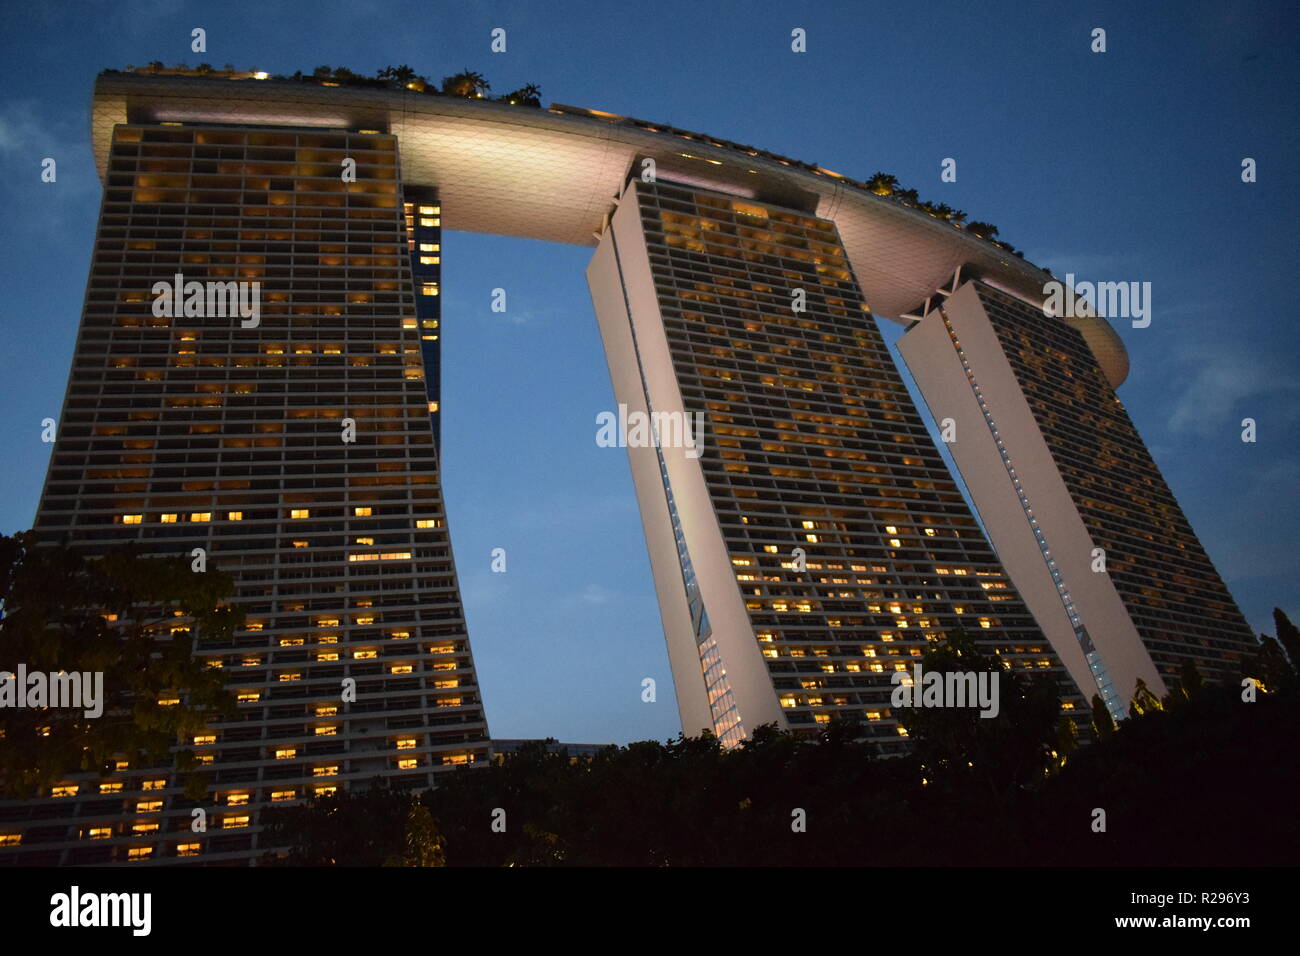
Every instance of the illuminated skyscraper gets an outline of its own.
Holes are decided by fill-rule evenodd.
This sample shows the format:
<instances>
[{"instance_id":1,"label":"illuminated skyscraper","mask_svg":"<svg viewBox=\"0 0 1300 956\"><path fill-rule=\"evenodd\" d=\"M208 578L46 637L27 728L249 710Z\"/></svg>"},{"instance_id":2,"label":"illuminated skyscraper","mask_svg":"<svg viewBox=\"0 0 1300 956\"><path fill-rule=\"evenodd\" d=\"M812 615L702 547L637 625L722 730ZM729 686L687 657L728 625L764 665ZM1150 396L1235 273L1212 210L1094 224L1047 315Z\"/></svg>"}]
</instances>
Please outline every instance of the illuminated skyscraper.
<instances>
[{"instance_id":1,"label":"illuminated skyscraper","mask_svg":"<svg viewBox=\"0 0 1300 956\"><path fill-rule=\"evenodd\" d=\"M934 299L930 309L904 336L899 347L935 418L953 423L952 453L1004 567L1081 687L1111 697L1123 712L1139 678L1158 695L1179 684L1183 665L1192 661L1204 678L1235 683L1257 643L1114 391L1128 373L1128 361L1121 342L1105 320L1092 314L1066 319L1044 313L1043 298L1010 293L987 282L966 281Z\"/></svg>"},{"instance_id":2,"label":"illuminated skyscraper","mask_svg":"<svg viewBox=\"0 0 1300 956\"><path fill-rule=\"evenodd\" d=\"M0 804L0 862L248 861L260 853L258 815L266 806L387 776L400 786L428 787L439 770L486 759L488 742L446 525L438 464L441 227L596 247L588 276L618 402L633 412L704 414L702 454L674 445L629 448L684 730L712 729L731 745L765 722L811 733L836 715L860 717L886 753L907 747L889 706L891 678L956 629L965 629L1014 668L1055 675L1072 710L1100 691L1119 715L1140 676L1155 690L1188 659L1212 677L1230 678L1251 636L1113 393L1127 367L1122 345L1102 321L1059 322L1035 310L1048 274L989 241L838 173L746 145L601 111L476 101L376 80L104 72L97 81L90 133L105 193L65 406L35 526L43 537L95 553L127 540L166 555L202 548L212 564L232 573L250 626L205 657L228 673L241 713L190 741L211 780L205 800L187 801L170 768L121 767L108 779L73 774L38 804ZM193 282L258 283L260 315L253 325L229 314L155 315L153 287L178 276ZM901 348L934 414L957 425L953 452L993 545L992 549L933 444L875 325L875 317L913 323ZM207 833L190 830L193 808L208 809ZM357 680L356 703L340 700L345 678ZM1106 572L1090 570L1096 547L1105 550Z\"/></svg>"},{"instance_id":3,"label":"illuminated skyscraper","mask_svg":"<svg viewBox=\"0 0 1300 956\"><path fill-rule=\"evenodd\" d=\"M834 223L812 213L695 187L633 181L627 187L589 265L588 276L618 401L633 413L705 413L704 448L628 447L685 731L709 728L732 745L763 723L809 731L837 716L860 719L888 754L906 747L890 708L891 678L953 630L964 629L1014 668L1054 671L1074 708L1083 703L997 562L923 426L863 298Z\"/></svg>"},{"instance_id":4,"label":"illuminated skyscraper","mask_svg":"<svg viewBox=\"0 0 1300 956\"><path fill-rule=\"evenodd\" d=\"M232 573L248 625L226 646L201 645L206 662L226 670L239 718L215 724L189 742L211 784L206 800L187 800L171 767L122 766L112 776L70 775L38 806L4 805L2 827L25 823L9 863L88 863L192 857L201 862L243 861L257 853L260 809L383 776L401 787L427 788L435 771L487 759L488 743L446 525L436 445L440 209L430 189L402 193L396 137L379 133L127 123L114 126L86 303L60 427L35 525L42 538L93 553L129 541L154 554L188 554L202 548L210 565ZM260 321L251 327L238 315L156 315L153 285L183 280L258 283ZM206 834L190 829L195 806L209 815ZM346 679L355 680L355 702L343 699ZM341 172L348 160L356 162L355 182Z\"/></svg>"}]
</instances>

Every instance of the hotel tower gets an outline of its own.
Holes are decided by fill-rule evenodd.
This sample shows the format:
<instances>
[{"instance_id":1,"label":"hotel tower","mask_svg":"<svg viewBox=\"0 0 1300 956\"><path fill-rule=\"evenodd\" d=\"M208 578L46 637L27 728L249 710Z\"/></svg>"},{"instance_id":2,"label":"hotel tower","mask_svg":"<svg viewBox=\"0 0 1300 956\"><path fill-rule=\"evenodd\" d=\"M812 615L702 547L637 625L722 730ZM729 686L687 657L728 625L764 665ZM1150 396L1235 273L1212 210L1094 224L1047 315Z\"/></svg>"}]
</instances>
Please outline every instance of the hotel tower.
<instances>
[{"instance_id":1,"label":"hotel tower","mask_svg":"<svg viewBox=\"0 0 1300 956\"><path fill-rule=\"evenodd\" d=\"M203 800L186 798L174 768L119 764L111 775L71 774L38 801L0 803L0 864L248 863L267 850L260 811L383 777L400 787L428 788L441 772L487 760L490 746L464 619L440 483L441 228L594 246L587 275L617 402L636 412L703 414L702 454L670 445L628 448L685 733L710 729L731 746L766 722L809 734L838 715L858 718L885 754L908 747L889 705L891 678L959 628L1016 671L1049 673L1076 714L1098 693L1120 717L1139 679L1161 693L1190 659L1209 677L1233 678L1252 637L1114 393L1128 366L1122 344L1103 317L1063 320L1042 312L1044 272L997 245L831 171L740 143L599 111L472 100L372 81L105 71L96 82L90 134L104 194L68 389L35 526L42 540L96 553L128 541L153 554L204 554L237 582L231 598L248 619L227 646L201 645L206 663L225 672L239 713L178 744L197 753L209 787ZM183 281L258 284L260 317L154 314L154 287ZM979 519L948 472L876 324L876 316L908 324L900 349L959 466ZM192 831L193 809L206 810L207 831Z\"/></svg>"}]
</instances>

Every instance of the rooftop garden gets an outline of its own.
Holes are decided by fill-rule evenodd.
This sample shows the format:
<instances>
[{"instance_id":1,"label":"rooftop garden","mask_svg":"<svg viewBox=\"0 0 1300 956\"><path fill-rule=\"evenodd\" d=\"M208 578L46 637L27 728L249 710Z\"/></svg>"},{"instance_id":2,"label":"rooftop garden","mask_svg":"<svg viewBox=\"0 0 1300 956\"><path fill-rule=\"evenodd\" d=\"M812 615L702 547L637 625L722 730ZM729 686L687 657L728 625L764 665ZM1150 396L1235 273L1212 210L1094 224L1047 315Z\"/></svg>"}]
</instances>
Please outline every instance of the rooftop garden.
<instances>
[{"instance_id":1,"label":"rooftop garden","mask_svg":"<svg viewBox=\"0 0 1300 956\"><path fill-rule=\"evenodd\" d=\"M435 83L407 65L387 66L371 76L356 73L344 67L319 66L309 73L296 72L292 75L272 74L261 71L241 71L228 64L219 69L205 63L192 68L183 62L169 67L158 60L142 66L128 65L125 71L107 70L103 72L213 77L237 80L273 80L331 86L407 91L416 94L486 100L522 107L541 108L541 91L537 85L530 83L498 96L489 96L490 84L482 74L467 68ZM1024 253L999 238L999 228L986 221L967 221L967 213L944 204L921 200L916 189L903 188L897 177L880 171L863 182L810 164L763 150L672 127L599 111L552 105L551 112L590 117L604 121L677 136L693 141L743 152L834 179L901 205L915 209L993 245L1006 253L1024 259Z\"/></svg>"},{"instance_id":2,"label":"rooftop garden","mask_svg":"<svg viewBox=\"0 0 1300 956\"><path fill-rule=\"evenodd\" d=\"M123 72L141 74L199 76L239 80L248 79L302 82L325 86L339 86L408 91L421 94L491 100L512 105L541 108L541 92L538 86L530 83L512 91L493 97L489 96L490 83L482 74L468 69L443 78L438 84L417 73L408 65L388 66L378 71L373 77L355 73L345 67L317 66L310 74L298 71L291 75L271 74L261 71L236 70L230 63L219 69L205 63L192 67L182 62L167 68L161 61L153 61L143 66L128 65L124 71L106 70L105 73Z\"/></svg>"}]
</instances>

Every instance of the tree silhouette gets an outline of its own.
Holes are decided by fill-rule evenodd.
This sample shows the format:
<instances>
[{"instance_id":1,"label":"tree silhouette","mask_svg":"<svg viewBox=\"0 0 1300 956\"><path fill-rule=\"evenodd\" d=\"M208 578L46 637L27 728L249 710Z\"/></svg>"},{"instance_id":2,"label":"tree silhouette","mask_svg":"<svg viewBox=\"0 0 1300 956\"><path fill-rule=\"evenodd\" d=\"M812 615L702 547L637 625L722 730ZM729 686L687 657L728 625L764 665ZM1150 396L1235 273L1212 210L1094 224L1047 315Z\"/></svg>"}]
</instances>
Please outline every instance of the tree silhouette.
<instances>
[{"instance_id":1,"label":"tree silhouette","mask_svg":"<svg viewBox=\"0 0 1300 956\"><path fill-rule=\"evenodd\" d=\"M1114 733L1116 729L1114 720L1100 695L1095 693L1091 700L1091 719L1094 735L1099 739L1107 737Z\"/></svg>"},{"instance_id":2,"label":"tree silhouette","mask_svg":"<svg viewBox=\"0 0 1300 956\"><path fill-rule=\"evenodd\" d=\"M4 743L0 750L0 793L31 796L76 770L106 772L114 760L125 755L134 765L149 766L168 760L178 740L205 728L210 716L234 714L235 701L224 689L224 671L206 666L194 655L206 642L225 643L243 620L243 612L222 603L234 589L234 579L216 569L193 572L189 556L143 557L130 545L91 560L66 547L38 546L33 531L0 538L0 670L16 673L20 662L31 672L103 673L103 715L88 719L82 709L2 708L0 714ZM193 753L183 748L175 756L180 770L193 768Z\"/></svg>"},{"instance_id":3,"label":"tree silhouette","mask_svg":"<svg viewBox=\"0 0 1300 956\"><path fill-rule=\"evenodd\" d=\"M461 72L444 78L442 82L442 89L445 94L470 98L481 98L491 86L482 75L467 68Z\"/></svg>"},{"instance_id":4,"label":"tree silhouette","mask_svg":"<svg viewBox=\"0 0 1300 956\"><path fill-rule=\"evenodd\" d=\"M868 189L877 195L885 196L893 194L900 184L897 178L891 175L880 172L876 172L866 183Z\"/></svg>"},{"instance_id":5,"label":"tree silhouette","mask_svg":"<svg viewBox=\"0 0 1300 956\"><path fill-rule=\"evenodd\" d=\"M1137 678L1133 697L1130 706L1130 716L1134 717L1158 712L1164 709L1161 702L1149 689L1142 678Z\"/></svg>"},{"instance_id":6,"label":"tree silhouette","mask_svg":"<svg viewBox=\"0 0 1300 956\"><path fill-rule=\"evenodd\" d=\"M521 105L540 108L541 104L540 96L541 92L539 87L534 84L528 84L503 96L501 100L512 105Z\"/></svg>"}]
</instances>

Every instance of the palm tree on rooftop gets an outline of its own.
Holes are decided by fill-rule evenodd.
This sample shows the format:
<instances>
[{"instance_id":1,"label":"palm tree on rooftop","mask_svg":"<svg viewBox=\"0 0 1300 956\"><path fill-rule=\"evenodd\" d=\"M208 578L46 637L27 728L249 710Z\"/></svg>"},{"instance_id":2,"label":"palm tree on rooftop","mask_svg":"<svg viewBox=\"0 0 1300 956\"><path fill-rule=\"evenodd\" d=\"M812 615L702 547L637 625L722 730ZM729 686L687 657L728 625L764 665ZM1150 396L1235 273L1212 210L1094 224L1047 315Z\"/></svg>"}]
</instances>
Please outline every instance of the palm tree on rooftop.
<instances>
[{"instance_id":1,"label":"palm tree on rooftop","mask_svg":"<svg viewBox=\"0 0 1300 956\"><path fill-rule=\"evenodd\" d=\"M512 105L523 105L533 107L541 107L540 88L535 84L528 84L506 95L502 99Z\"/></svg>"},{"instance_id":2,"label":"palm tree on rooftop","mask_svg":"<svg viewBox=\"0 0 1300 956\"><path fill-rule=\"evenodd\" d=\"M966 231L979 237L991 240L995 238L998 234L998 228L993 224L981 221L974 221L966 224Z\"/></svg>"},{"instance_id":3,"label":"palm tree on rooftop","mask_svg":"<svg viewBox=\"0 0 1300 956\"><path fill-rule=\"evenodd\" d=\"M470 98L481 98L486 91L490 89L490 85L482 75L467 68L461 72L444 78L442 83L443 93Z\"/></svg>"},{"instance_id":4,"label":"palm tree on rooftop","mask_svg":"<svg viewBox=\"0 0 1300 956\"><path fill-rule=\"evenodd\" d=\"M895 192L899 185L899 182L896 177L882 172L877 172L866 182L867 188L876 195L886 196Z\"/></svg>"},{"instance_id":5,"label":"palm tree on rooftop","mask_svg":"<svg viewBox=\"0 0 1300 956\"><path fill-rule=\"evenodd\" d=\"M378 78L392 80L402 87L406 87L417 79L417 75L413 69L404 64L396 67L389 66L378 72Z\"/></svg>"}]
</instances>

